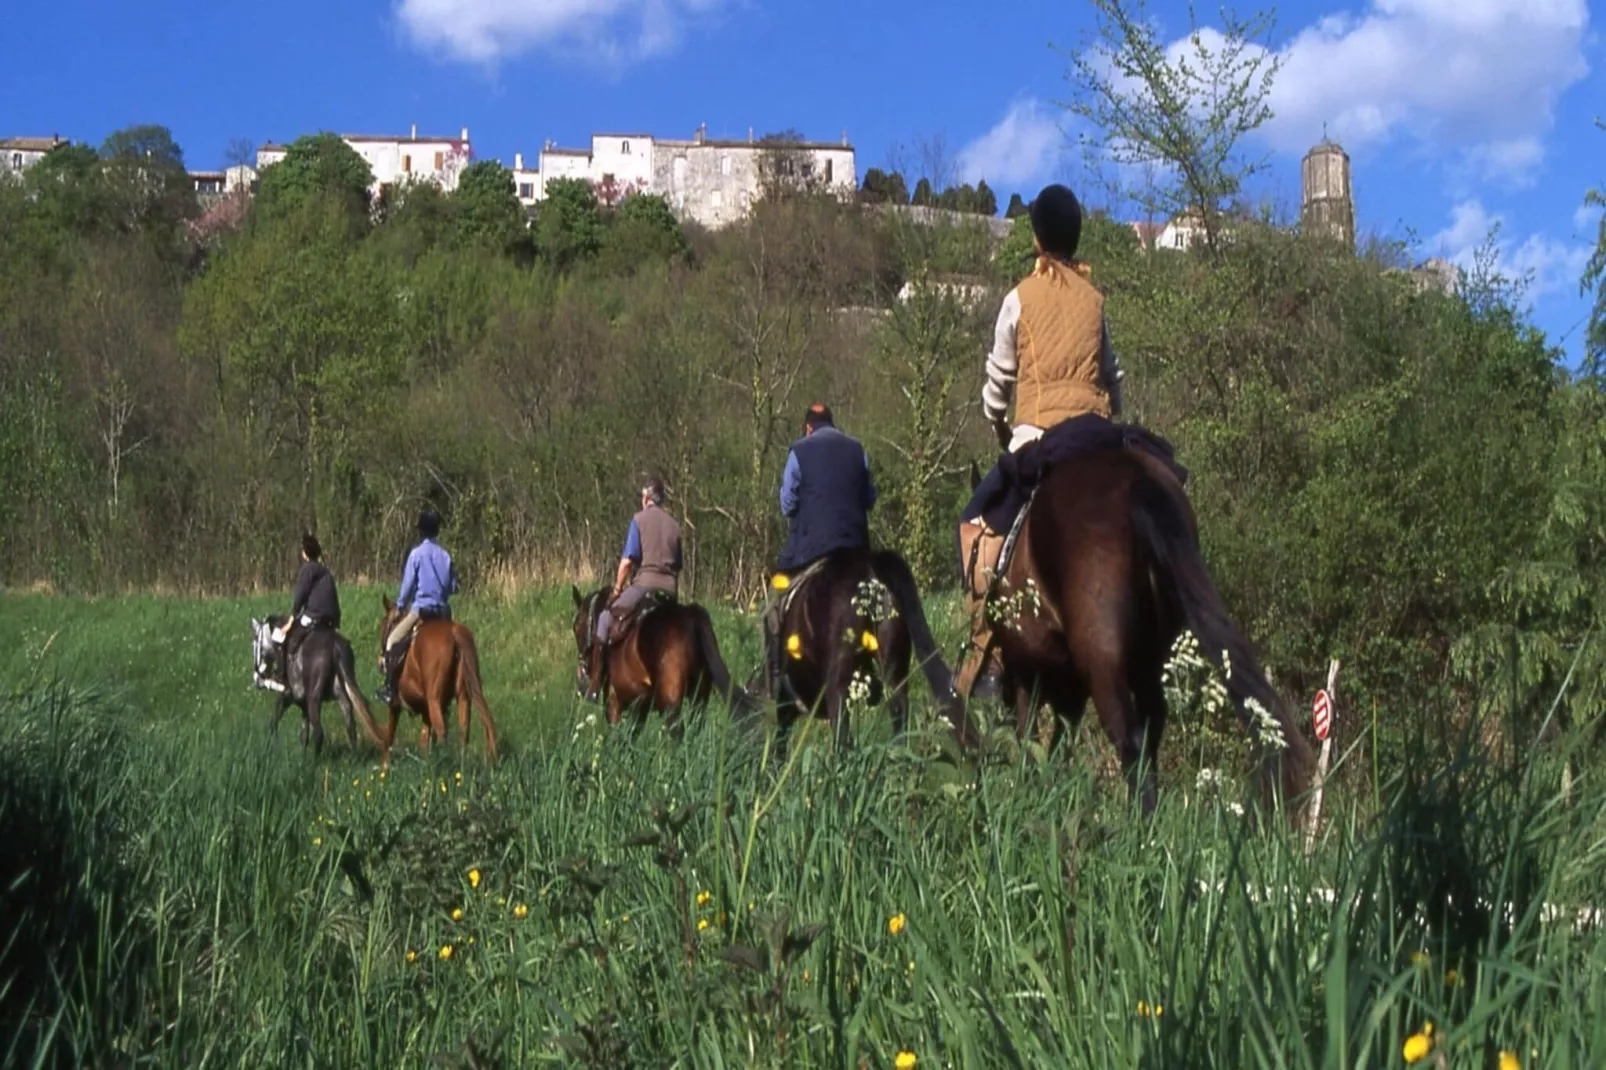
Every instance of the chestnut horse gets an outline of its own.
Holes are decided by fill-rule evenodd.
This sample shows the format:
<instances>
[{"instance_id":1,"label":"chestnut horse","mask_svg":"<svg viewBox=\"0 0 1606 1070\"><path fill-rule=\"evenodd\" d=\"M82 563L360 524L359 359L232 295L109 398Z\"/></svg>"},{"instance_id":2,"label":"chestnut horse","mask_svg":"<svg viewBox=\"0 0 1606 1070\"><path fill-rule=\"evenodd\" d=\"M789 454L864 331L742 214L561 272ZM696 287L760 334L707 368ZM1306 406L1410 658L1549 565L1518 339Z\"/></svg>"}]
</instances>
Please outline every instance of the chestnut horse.
<instances>
[{"instance_id":1,"label":"chestnut horse","mask_svg":"<svg viewBox=\"0 0 1606 1070\"><path fill-rule=\"evenodd\" d=\"M395 738L402 704L425 718L420 737L420 748L426 750L432 740L446 742L445 707L456 696L462 744L466 750L469 743L469 713L471 705L478 714L484 733L488 760L496 759L496 736L491 712L483 694L476 644L472 632L464 625L444 618L421 621L414 632L398 677L395 698L389 708L389 727L383 742L383 766L388 767L390 750ZM401 616L387 595L382 595L383 613L379 628L380 672L384 672L384 641Z\"/></svg>"},{"instance_id":2,"label":"chestnut horse","mask_svg":"<svg viewBox=\"0 0 1606 1070\"><path fill-rule=\"evenodd\" d=\"M1089 696L1146 815L1156 804L1155 764L1167 714L1162 675L1176 639L1187 628L1198 639L1199 653L1224 671L1229 698L1256 747L1264 799L1269 802L1279 783L1288 801L1305 788L1312 765L1311 749L1260 666L1253 648L1233 623L1202 559L1195 516L1181 483L1164 462L1140 449L1115 447L1087 451L1055 463L1041 480L993 599L1006 612L994 635L1003 660L1003 698L1014 705L1019 736L1026 737L1040 702L1046 702L1057 716L1061 735L1079 720Z\"/></svg>"},{"instance_id":3,"label":"chestnut horse","mask_svg":"<svg viewBox=\"0 0 1606 1070\"><path fill-rule=\"evenodd\" d=\"M680 713L686 700L702 705L715 690L727 698L738 717L754 718L758 711L744 690L733 686L706 610L697 604L670 601L654 606L644 601L633 613L634 619L613 624L616 633L627 628L628 633L605 645L596 640L597 619L607 604L609 588L603 587L583 597L577 587L571 586L576 613L573 626L578 655L576 690L587 701L603 700L610 725L618 723L625 708L637 709L636 732L645 725L648 707L663 713L666 727L677 739L681 735Z\"/></svg>"},{"instance_id":4,"label":"chestnut horse","mask_svg":"<svg viewBox=\"0 0 1606 1070\"><path fill-rule=\"evenodd\" d=\"M906 730L911 648L920 656L920 668L962 748L976 745L962 703L953 692L951 672L930 632L914 577L904 559L894 551L846 550L828 555L816 570L812 565L797 575L800 586L786 606L777 636L779 669L776 684L778 746L784 750L787 735L797 718L811 714L829 721L839 745L851 745L851 727L846 712L848 701L860 698L873 707L885 699L896 734Z\"/></svg>"}]
</instances>

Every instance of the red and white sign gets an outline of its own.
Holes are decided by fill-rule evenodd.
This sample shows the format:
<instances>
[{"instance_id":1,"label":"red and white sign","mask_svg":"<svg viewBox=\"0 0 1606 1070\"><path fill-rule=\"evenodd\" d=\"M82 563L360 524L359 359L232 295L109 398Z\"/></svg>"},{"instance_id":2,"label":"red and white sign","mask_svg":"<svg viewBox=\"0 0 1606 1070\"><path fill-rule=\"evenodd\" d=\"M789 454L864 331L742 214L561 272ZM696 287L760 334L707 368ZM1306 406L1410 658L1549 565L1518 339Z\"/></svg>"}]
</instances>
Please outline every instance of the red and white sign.
<instances>
[{"instance_id":1,"label":"red and white sign","mask_svg":"<svg viewBox=\"0 0 1606 1070\"><path fill-rule=\"evenodd\" d=\"M1318 740L1325 741L1329 736L1331 725L1331 702L1327 691L1324 689L1317 692L1314 703L1313 718L1315 734Z\"/></svg>"}]
</instances>

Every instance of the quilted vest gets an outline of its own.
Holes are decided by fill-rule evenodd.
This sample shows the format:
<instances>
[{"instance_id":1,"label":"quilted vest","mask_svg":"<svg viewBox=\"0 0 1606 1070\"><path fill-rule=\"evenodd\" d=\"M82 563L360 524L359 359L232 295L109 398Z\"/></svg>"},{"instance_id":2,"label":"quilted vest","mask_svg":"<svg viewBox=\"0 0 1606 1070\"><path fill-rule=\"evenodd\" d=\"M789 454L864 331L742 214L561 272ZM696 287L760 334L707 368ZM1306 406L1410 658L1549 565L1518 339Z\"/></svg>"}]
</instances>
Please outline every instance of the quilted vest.
<instances>
[{"instance_id":1,"label":"quilted vest","mask_svg":"<svg viewBox=\"0 0 1606 1070\"><path fill-rule=\"evenodd\" d=\"M1073 269L1050 261L1048 268L1023 279L1018 288L1021 310L1017 328L1017 374L1014 423L1046 429L1075 416L1093 412L1107 418L1112 415L1110 396L1099 380L1104 297Z\"/></svg>"}]
</instances>

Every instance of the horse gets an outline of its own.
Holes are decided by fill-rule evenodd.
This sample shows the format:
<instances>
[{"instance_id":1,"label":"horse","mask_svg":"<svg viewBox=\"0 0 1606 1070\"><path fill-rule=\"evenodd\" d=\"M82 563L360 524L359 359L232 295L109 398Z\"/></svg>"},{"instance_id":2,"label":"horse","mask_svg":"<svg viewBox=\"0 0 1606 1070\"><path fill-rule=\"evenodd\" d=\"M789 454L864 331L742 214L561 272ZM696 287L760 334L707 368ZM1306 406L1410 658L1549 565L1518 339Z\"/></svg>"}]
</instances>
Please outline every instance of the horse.
<instances>
[{"instance_id":1,"label":"horse","mask_svg":"<svg viewBox=\"0 0 1606 1070\"><path fill-rule=\"evenodd\" d=\"M1259 753L1258 772L1264 801L1270 802L1279 783L1288 801L1305 789L1312 766L1312 751L1261 667L1252 646L1234 624L1202 558L1196 518L1180 480L1162 460L1141 449L1114 446L1072 455L1050 466L1020 522L1018 539L991 600L1013 601L1018 612L994 633L1003 661L1002 690L1005 702L1015 707L1017 735L1024 740L1041 702L1050 705L1062 734L1078 722L1090 697L1146 817L1156 806L1155 765L1167 714L1162 673L1184 628L1198 640L1200 654L1224 671L1227 694Z\"/></svg>"},{"instance_id":2,"label":"horse","mask_svg":"<svg viewBox=\"0 0 1606 1070\"><path fill-rule=\"evenodd\" d=\"M444 744L446 737L444 708L455 694L463 748L469 745L469 716L471 707L477 712L484 734L488 760L495 761L497 752L495 729L491 712L484 695L474 634L464 625L448 619L426 619L415 628L398 675L394 701L389 708L389 728L382 745L384 753L382 767L388 767L390 749L394 741L402 705L425 717L420 733L420 750L427 750L432 738ZM387 595L382 595L383 614L379 625L379 668L383 673L385 640L400 618L400 613Z\"/></svg>"},{"instance_id":3,"label":"horse","mask_svg":"<svg viewBox=\"0 0 1606 1070\"><path fill-rule=\"evenodd\" d=\"M778 747L784 752L787 736L796 719L811 713L830 722L838 746L851 746L851 727L845 710L850 700L864 700L871 708L885 700L896 735L906 731L911 644L920 659L920 668L963 750L977 743L952 685L952 674L931 634L912 572L896 551L855 549L832 553L781 584L779 573L775 585L783 591L797 585L784 604L775 641L779 644L776 687Z\"/></svg>"},{"instance_id":4,"label":"horse","mask_svg":"<svg viewBox=\"0 0 1606 1070\"><path fill-rule=\"evenodd\" d=\"M338 701L344 715L350 747L357 748L356 721L359 717L368 736L377 744L381 739L356 679L354 652L349 641L332 628L317 627L301 638L294 656L288 656L285 648L271 639L273 632L290 620L286 614L259 621L252 617L254 684L259 688L277 691L277 701L269 724L269 737L275 739L284 710L292 703L302 710L301 744L305 749L311 736L316 754L321 754L325 737L320 714L320 703L332 698ZM283 670L282 679L273 671L276 660Z\"/></svg>"},{"instance_id":5,"label":"horse","mask_svg":"<svg viewBox=\"0 0 1606 1070\"><path fill-rule=\"evenodd\" d=\"M643 729L649 708L664 714L665 726L676 739L681 736L680 712L686 700L702 705L715 690L731 702L738 715L749 720L759 712L745 691L733 685L718 646L709 613L700 605L665 600L656 605L645 601L634 611L633 620L615 621L613 640L605 645L596 639L598 617L607 604L609 588L603 587L584 596L571 584L575 613L573 627L578 656L575 689L585 701L604 701L608 723L617 725L625 708L637 708L636 733Z\"/></svg>"}]
</instances>

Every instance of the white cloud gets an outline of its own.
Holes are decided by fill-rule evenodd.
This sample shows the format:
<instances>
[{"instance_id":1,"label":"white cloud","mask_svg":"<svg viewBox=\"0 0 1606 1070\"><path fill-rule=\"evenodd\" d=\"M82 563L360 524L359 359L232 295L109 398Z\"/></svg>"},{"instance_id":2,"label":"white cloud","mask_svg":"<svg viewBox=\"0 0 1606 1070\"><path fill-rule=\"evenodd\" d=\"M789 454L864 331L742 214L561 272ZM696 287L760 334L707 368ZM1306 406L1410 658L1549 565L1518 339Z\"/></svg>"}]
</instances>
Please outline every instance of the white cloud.
<instances>
[{"instance_id":1,"label":"white cloud","mask_svg":"<svg viewBox=\"0 0 1606 1070\"><path fill-rule=\"evenodd\" d=\"M1599 205L1582 204L1575 212L1573 218L1573 223L1575 231L1584 236L1592 238L1597 234L1603 210Z\"/></svg>"},{"instance_id":2,"label":"white cloud","mask_svg":"<svg viewBox=\"0 0 1606 1070\"><path fill-rule=\"evenodd\" d=\"M501 59L537 48L570 45L583 47L605 62L666 52L679 42L685 21L718 7L721 0L400 0L396 10L401 23L415 43L456 59L490 66Z\"/></svg>"},{"instance_id":3,"label":"white cloud","mask_svg":"<svg viewBox=\"0 0 1606 1070\"><path fill-rule=\"evenodd\" d=\"M1550 294L1575 289L1590 255L1589 246L1559 241L1536 232L1514 247L1502 241L1500 233L1495 233L1493 269L1513 280L1526 280L1529 299L1536 301ZM1452 208L1451 223L1427 242L1429 255L1440 256L1469 272L1475 268L1479 254L1496 228L1505 230L1505 220L1501 215L1488 212L1480 201L1474 199L1460 202Z\"/></svg>"},{"instance_id":4,"label":"white cloud","mask_svg":"<svg viewBox=\"0 0 1606 1070\"><path fill-rule=\"evenodd\" d=\"M1506 181L1530 175L1543 159L1539 137L1550 130L1558 96L1589 73L1582 49L1589 18L1585 0L1374 0L1364 16L1333 15L1298 33L1282 52L1283 64L1272 85L1273 120L1267 130L1276 148L1301 152L1319 137L1323 126L1351 150L1408 135L1436 149L1469 150L1464 158L1486 177Z\"/></svg>"},{"instance_id":5,"label":"white cloud","mask_svg":"<svg viewBox=\"0 0 1606 1070\"><path fill-rule=\"evenodd\" d=\"M964 146L955 160L960 181L972 183L985 180L993 187L1024 188L1047 177L1059 160L1066 138L1055 114L1036 99L1024 99L1013 104L1002 119L987 132Z\"/></svg>"}]
</instances>

